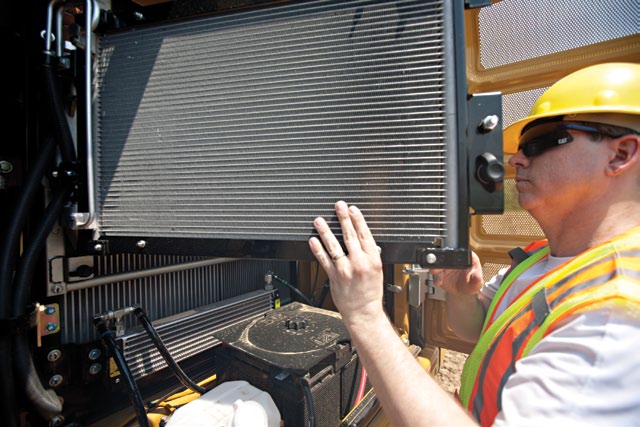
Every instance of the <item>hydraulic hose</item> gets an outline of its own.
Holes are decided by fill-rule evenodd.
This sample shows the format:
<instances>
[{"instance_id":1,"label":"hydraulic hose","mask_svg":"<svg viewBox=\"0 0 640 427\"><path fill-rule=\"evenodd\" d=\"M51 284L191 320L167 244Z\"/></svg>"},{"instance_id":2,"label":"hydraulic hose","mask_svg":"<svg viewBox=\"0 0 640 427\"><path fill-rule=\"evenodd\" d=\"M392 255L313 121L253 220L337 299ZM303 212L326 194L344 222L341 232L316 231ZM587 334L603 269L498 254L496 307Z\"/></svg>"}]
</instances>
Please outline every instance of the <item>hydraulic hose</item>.
<instances>
[{"instance_id":1,"label":"hydraulic hose","mask_svg":"<svg viewBox=\"0 0 640 427\"><path fill-rule=\"evenodd\" d=\"M323 305L327 295L328 295L330 289L329 280L327 280L322 286L321 292L315 307L321 308Z\"/></svg>"},{"instance_id":2,"label":"hydraulic hose","mask_svg":"<svg viewBox=\"0 0 640 427\"><path fill-rule=\"evenodd\" d=\"M298 298L300 300L306 304L312 306L314 305L307 296L302 293L302 292L292 285L287 281L279 277L274 274L272 274L273 279L277 280L279 282L284 285L294 293Z\"/></svg>"},{"instance_id":3,"label":"hydraulic hose","mask_svg":"<svg viewBox=\"0 0 640 427\"><path fill-rule=\"evenodd\" d=\"M64 162L74 162L77 160L72 135L67 123L64 105L64 98L60 89L59 78L56 73L54 68L50 65L44 65L44 75L46 96L48 101L49 112L53 118L52 122L55 140L56 140L60 148L61 157Z\"/></svg>"},{"instance_id":4,"label":"hydraulic hose","mask_svg":"<svg viewBox=\"0 0 640 427\"><path fill-rule=\"evenodd\" d=\"M103 320L99 318L94 318L94 324L98 331L103 341L114 357L114 359L126 384L129 397L135 412L139 427L149 427L149 421L147 416L143 399L136 383L128 367L127 363L114 338L111 331L106 326Z\"/></svg>"},{"instance_id":5,"label":"hydraulic hose","mask_svg":"<svg viewBox=\"0 0 640 427\"><path fill-rule=\"evenodd\" d=\"M28 303L29 293L36 262L45 245L47 237L54 225L62 208L66 195L66 191L61 191L54 195L45 212L42 220L28 246L25 250L14 281L13 314L16 318L22 316ZM32 360L26 335L17 335L14 340L14 358L13 362L16 373L17 384L23 384L25 394L29 402L42 417L47 420L61 413L62 409L61 401L53 390L45 390L40 381Z\"/></svg>"},{"instance_id":6,"label":"hydraulic hose","mask_svg":"<svg viewBox=\"0 0 640 427\"><path fill-rule=\"evenodd\" d=\"M8 227L3 234L4 239L0 248L0 318L5 319L10 317L12 310L11 303L12 299L11 290L12 278L19 245L20 235L25 225L26 219L40 187L43 175L52 157L55 147L55 142L53 138L49 138L44 143L39 154L32 167L26 181L15 209L8 223ZM0 375L2 379L0 383L0 410L4 415L4 421L8 427L13 427L18 425L14 387L14 379L12 355L12 338L8 335L0 335Z\"/></svg>"},{"instance_id":7,"label":"hydraulic hose","mask_svg":"<svg viewBox=\"0 0 640 427\"><path fill-rule=\"evenodd\" d=\"M305 400L307 404L308 414L308 423L309 427L315 427L316 422L315 421L315 410L312 396L309 383L305 379L301 379L299 383L304 395Z\"/></svg>"},{"instance_id":8,"label":"hydraulic hose","mask_svg":"<svg viewBox=\"0 0 640 427\"><path fill-rule=\"evenodd\" d=\"M356 398L355 402L354 407L358 405L360 403L364 396L366 389L367 379L368 375L364 367L364 365L361 370L361 375L359 387Z\"/></svg>"},{"instance_id":9,"label":"hydraulic hose","mask_svg":"<svg viewBox=\"0 0 640 427\"><path fill-rule=\"evenodd\" d=\"M203 394L208 390L205 388L200 386L190 379L175 361L144 311L141 307L136 307L134 311L140 322L154 344L169 367L173 372L181 383L183 385L187 388L199 394Z\"/></svg>"}]
</instances>

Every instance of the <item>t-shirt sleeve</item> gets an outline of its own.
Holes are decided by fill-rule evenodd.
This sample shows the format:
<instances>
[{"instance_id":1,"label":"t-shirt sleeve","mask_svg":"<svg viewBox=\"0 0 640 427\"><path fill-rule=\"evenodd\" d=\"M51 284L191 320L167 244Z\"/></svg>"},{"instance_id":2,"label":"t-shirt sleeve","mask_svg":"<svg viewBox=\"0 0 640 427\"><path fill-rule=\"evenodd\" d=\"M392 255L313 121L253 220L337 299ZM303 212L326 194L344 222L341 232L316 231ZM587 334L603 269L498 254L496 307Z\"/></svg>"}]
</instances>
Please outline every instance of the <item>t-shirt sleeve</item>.
<instances>
[{"instance_id":1,"label":"t-shirt sleeve","mask_svg":"<svg viewBox=\"0 0 640 427\"><path fill-rule=\"evenodd\" d=\"M491 301L495 295L499 287L499 286L503 279L509 268L510 267L504 267L498 271L498 273L494 276L481 287L480 292L488 301Z\"/></svg>"}]
</instances>

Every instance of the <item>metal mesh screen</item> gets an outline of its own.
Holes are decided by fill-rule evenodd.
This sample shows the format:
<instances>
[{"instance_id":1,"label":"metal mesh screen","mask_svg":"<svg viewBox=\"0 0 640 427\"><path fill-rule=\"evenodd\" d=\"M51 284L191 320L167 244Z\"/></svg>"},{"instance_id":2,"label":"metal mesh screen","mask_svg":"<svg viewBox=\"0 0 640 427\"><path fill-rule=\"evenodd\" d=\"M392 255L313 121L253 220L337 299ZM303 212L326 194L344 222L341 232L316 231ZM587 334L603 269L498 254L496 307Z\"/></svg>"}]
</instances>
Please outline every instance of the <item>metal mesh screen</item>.
<instances>
[{"instance_id":1,"label":"metal mesh screen","mask_svg":"<svg viewBox=\"0 0 640 427\"><path fill-rule=\"evenodd\" d=\"M504 179L505 210L503 215L497 216L490 216L486 215L482 216L482 233L486 235L511 236L529 236L541 239L544 235L537 222L530 216L528 212L519 207L517 200L518 194L515 185L515 179Z\"/></svg>"},{"instance_id":2,"label":"metal mesh screen","mask_svg":"<svg viewBox=\"0 0 640 427\"><path fill-rule=\"evenodd\" d=\"M487 69L518 62L622 37L638 34L640 27L640 2L636 0L582 0L578 2L571 0L504 0L481 10L479 16L480 42L480 63Z\"/></svg>"},{"instance_id":3,"label":"metal mesh screen","mask_svg":"<svg viewBox=\"0 0 640 427\"><path fill-rule=\"evenodd\" d=\"M453 86L446 81L453 65L448 58L448 4L435 1L311 1L201 18L104 36L99 41L97 66L96 199L101 233L111 236L134 236L302 240L308 238L315 215L333 218L333 203L340 198L361 207L376 238L381 241L430 241L452 235L448 224L457 222L456 212L448 208L448 200L457 200L451 163L455 162L449 147L456 138Z\"/></svg>"},{"instance_id":4,"label":"metal mesh screen","mask_svg":"<svg viewBox=\"0 0 640 427\"><path fill-rule=\"evenodd\" d=\"M504 94L502 98L503 130L514 122L527 116L536 101L548 87L545 87L536 89L508 94Z\"/></svg>"}]
</instances>

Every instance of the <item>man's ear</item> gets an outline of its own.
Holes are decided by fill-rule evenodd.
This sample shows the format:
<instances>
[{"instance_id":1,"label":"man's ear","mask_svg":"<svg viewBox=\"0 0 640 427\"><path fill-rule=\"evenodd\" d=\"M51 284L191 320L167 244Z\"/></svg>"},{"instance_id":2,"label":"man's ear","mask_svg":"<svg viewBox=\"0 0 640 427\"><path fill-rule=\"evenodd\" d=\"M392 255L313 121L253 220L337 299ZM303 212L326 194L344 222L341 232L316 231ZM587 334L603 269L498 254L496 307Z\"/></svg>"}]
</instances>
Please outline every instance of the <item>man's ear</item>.
<instances>
[{"instance_id":1,"label":"man's ear","mask_svg":"<svg viewBox=\"0 0 640 427\"><path fill-rule=\"evenodd\" d=\"M617 176L631 168L636 167L640 164L640 135L634 134L629 134L609 141L609 146L611 150L611 154L606 169L606 174L610 176Z\"/></svg>"}]
</instances>

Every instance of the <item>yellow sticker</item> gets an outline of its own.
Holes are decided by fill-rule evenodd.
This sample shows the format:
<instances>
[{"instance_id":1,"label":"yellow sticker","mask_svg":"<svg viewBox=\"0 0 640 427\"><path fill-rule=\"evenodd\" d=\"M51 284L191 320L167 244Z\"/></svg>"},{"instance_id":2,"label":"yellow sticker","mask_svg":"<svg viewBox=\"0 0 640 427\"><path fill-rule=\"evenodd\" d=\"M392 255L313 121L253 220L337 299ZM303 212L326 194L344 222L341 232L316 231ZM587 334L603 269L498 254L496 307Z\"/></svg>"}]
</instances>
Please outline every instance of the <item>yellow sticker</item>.
<instances>
[{"instance_id":1,"label":"yellow sticker","mask_svg":"<svg viewBox=\"0 0 640 427\"><path fill-rule=\"evenodd\" d=\"M276 309L280 308L280 299L276 299L274 302L274 305Z\"/></svg>"},{"instance_id":2,"label":"yellow sticker","mask_svg":"<svg viewBox=\"0 0 640 427\"><path fill-rule=\"evenodd\" d=\"M110 378L114 378L120 376L121 374L117 365L114 359L113 357L109 358L109 374Z\"/></svg>"}]
</instances>

